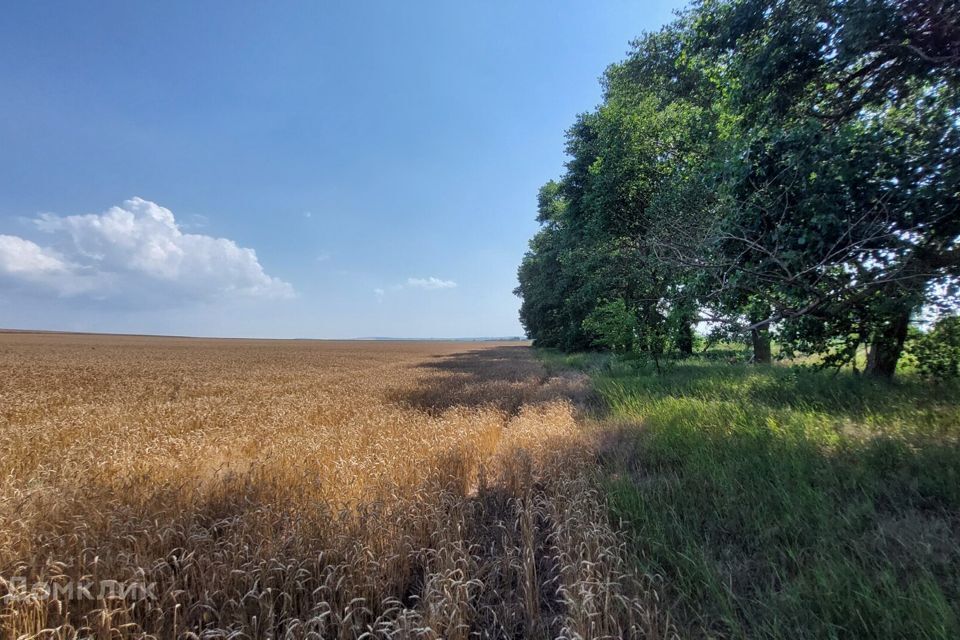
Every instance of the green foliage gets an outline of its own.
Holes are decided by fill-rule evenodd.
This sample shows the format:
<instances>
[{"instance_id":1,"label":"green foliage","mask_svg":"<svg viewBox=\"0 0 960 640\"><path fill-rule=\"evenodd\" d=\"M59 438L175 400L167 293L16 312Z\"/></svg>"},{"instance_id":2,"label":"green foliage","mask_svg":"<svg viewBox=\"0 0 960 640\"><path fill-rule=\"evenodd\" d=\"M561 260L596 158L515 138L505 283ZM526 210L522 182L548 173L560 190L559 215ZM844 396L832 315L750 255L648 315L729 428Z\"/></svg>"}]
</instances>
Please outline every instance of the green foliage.
<instances>
[{"instance_id":1,"label":"green foliage","mask_svg":"<svg viewBox=\"0 0 960 640\"><path fill-rule=\"evenodd\" d=\"M930 332L917 335L910 341L908 349L915 360L917 369L924 377L939 381L952 380L960 377L960 316L948 316L940 319Z\"/></svg>"},{"instance_id":2,"label":"green foliage","mask_svg":"<svg viewBox=\"0 0 960 640\"><path fill-rule=\"evenodd\" d=\"M545 366L551 376L571 369L587 373L597 373L603 371L608 371L612 368L615 357L608 353L595 351L583 352L564 352L556 349L540 348L536 350L537 357Z\"/></svg>"},{"instance_id":3,"label":"green foliage","mask_svg":"<svg viewBox=\"0 0 960 640\"><path fill-rule=\"evenodd\" d=\"M624 300L619 299L614 301L602 304L592 311L583 322L584 329L594 337L594 343L604 347L616 354L624 354L633 352L637 345L637 329L638 325L636 316L627 306Z\"/></svg>"},{"instance_id":4,"label":"green foliage","mask_svg":"<svg viewBox=\"0 0 960 640\"><path fill-rule=\"evenodd\" d=\"M896 637L951 638L960 634L960 555L955 529L960 507L960 388L936 389L910 377L895 384L847 373L685 361L657 376L595 369L596 388L606 402L612 424L629 425L611 437L604 454L606 485L615 516L629 528L631 549L639 570L662 577L663 601L669 603L683 637Z\"/></svg>"},{"instance_id":5,"label":"green foliage","mask_svg":"<svg viewBox=\"0 0 960 640\"><path fill-rule=\"evenodd\" d=\"M926 0L710 0L698 3L675 22L636 41L627 59L610 67L603 78L604 101L595 111L581 115L567 133L568 162L565 174L540 190L538 221L543 225L520 269L521 320L537 344L576 350L589 345L598 307L606 300L621 300L636 315L638 350L648 353L690 352L693 319L704 314L730 332L763 336L771 325L788 352L819 355L824 366L849 363L863 344L870 345L867 372L890 377L896 368L910 316L925 304L949 297L960 274L960 200L960 13ZM764 340L758 340L755 361L765 361Z\"/></svg>"}]
</instances>

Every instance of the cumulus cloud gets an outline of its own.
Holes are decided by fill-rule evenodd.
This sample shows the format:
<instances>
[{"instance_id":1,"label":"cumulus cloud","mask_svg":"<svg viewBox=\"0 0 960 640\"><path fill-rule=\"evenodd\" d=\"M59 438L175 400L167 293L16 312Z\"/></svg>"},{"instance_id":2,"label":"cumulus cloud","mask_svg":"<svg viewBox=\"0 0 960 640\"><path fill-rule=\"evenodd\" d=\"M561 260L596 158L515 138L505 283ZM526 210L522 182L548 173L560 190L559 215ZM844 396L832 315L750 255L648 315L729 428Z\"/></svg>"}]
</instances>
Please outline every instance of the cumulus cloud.
<instances>
[{"instance_id":1,"label":"cumulus cloud","mask_svg":"<svg viewBox=\"0 0 960 640\"><path fill-rule=\"evenodd\" d=\"M426 278L408 278L406 282L407 287L419 288L429 290L454 288L457 287L457 283L451 280L445 280L433 276Z\"/></svg>"},{"instance_id":2,"label":"cumulus cloud","mask_svg":"<svg viewBox=\"0 0 960 640\"><path fill-rule=\"evenodd\" d=\"M114 297L129 300L171 301L215 299L233 296L260 297L289 297L294 293L290 284L266 274L253 249L238 246L234 241L200 234L184 233L170 210L141 198L133 198L100 214L60 216L44 213L33 221L36 229L50 237L49 247L15 236L0 236L0 274L8 284L28 285L33 291L48 290L63 296L85 295L101 299Z\"/></svg>"},{"instance_id":3,"label":"cumulus cloud","mask_svg":"<svg viewBox=\"0 0 960 640\"><path fill-rule=\"evenodd\" d=\"M53 249L41 246L31 241L18 236L0 235L0 291L4 288L21 288L33 291L52 291L65 296L78 295L92 290L96 285L95 279L76 265L67 262L65 258Z\"/></svg>"},{"instance_id":4,"label":"cumulus cloud","mask_svg":"<svg viewBox=\"0 0 960 640\"><path fill-rule=\"evenodd\" d=\"M0 272L13 275L17 274L38 275L61 273L66 271L67 267L60 257L50 250L39 246L35 243L16 236L0 235Z\"/></svg>"}]
</instances>

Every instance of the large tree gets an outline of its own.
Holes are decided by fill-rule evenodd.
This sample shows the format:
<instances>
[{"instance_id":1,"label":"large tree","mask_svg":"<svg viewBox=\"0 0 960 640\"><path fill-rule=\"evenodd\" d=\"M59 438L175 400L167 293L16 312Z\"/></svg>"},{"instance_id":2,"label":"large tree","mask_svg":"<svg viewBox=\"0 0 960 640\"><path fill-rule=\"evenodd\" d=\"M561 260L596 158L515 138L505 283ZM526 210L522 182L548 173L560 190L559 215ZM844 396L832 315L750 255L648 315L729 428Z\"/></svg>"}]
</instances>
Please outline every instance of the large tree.
<instances>
[{"instance_id":1,"label":"large tree","mask_svg":"<svg viewBox=\"0 0 960 640\"><path fill-rule=\"evenodd\" d=\"M885 377L894 373L912 313L935 297L946 295L959 274L960 185L960 17L956 3L890 0L704 0L666 28L637 40L629 58L606 71L604 104L580 118L568 134L570 161L562 180L549 186L553 204L540 214L544 228L520 271L524 309L552 309L551 314L537 312L543 324L526 323L533 336L570 349L584 344L583 321L615 300L637 317L637 331L655 333L670 325L688 331L693 313L753 336L755 361L770 360L769 329L775 325L786 348L824 354L827 362L848 362L861 344L869 344L868 371Z\"/></svg>"},{"instance_id":2,"label":"large tree","mask_svg":"<svg viewBox=\"0 0 960 640\"><path fill-rule=\"evenodd\" d=\"M713 167L691 194L712 193L693 214L678 207L659 220L663 259L699 272L710 302L727 313L750 301L744 327L756 333L777 322L787 346L828 355L827 362L848 362L861 342L869 343L868 372L893 376L911 315L957 274L958 200L958 17L956 4L883 0L741 0L701 3L691 16L690 58L704 60L728 88L724 102L730 115Z\"/></svg>"},{"instance_id":3,"label":"large tree","mask_svg":"<svg viewBox=\"0 0 960 640\"><path fill-rule=\"evenodd\" d=\"M894 0L742 0L733 2L705 2L699 12L698 44L728 64L729 72L738 79L733 97L740 124L726 176L727 216L719 239L723 256L736 257L745 282L767 293L775 319L784 319L785 333L808 350L825 351L839 339L845 348L838 352L849 357L859 340L869 343L868 372L893 376L911 315L931 294L931 285L957 275L957 238L960 233L958 165L960 101L960 12L956 3Z\"/></svg>"},{"instance_id":4,"label":"large tree","mask_svg":"<svg viewBox=\"0 0 960 640\"><path fill-rule=\"evenodd\" d=\"M635 345L650 345L641 350L655 350L662 334L671 347L688 354L692 349L692 324L695 307L682 302L676 293L682 285L677 272L657 259L648 242L653 213L651 206L681 160L702 149L708 136L699 135L710 118L698 104L674 96L672 52L679 30L674 26L636 42L635 50L659 51L657 60L636 53L625 63L611 66L605 75L605 102L593 112L581 115L568 132L568 169L559 182L552 182L542 189L539 220L543 226L541 234L555 234L564 248L560 264L563 277L554 279L553 291L560 292L566 314L554 314L551 329L524 320L531 336L542 343L563 346L581 342L581 336L565 344L553 337L560 321L569 329L578 319L580 327L600 308L615 302L635 317L638 334ZM523 318L528 314L527 292L536 289L532 267L538 260L538 248L532 244L520 273L519 294L524 297Z\"/></svg>"}]
</instances>

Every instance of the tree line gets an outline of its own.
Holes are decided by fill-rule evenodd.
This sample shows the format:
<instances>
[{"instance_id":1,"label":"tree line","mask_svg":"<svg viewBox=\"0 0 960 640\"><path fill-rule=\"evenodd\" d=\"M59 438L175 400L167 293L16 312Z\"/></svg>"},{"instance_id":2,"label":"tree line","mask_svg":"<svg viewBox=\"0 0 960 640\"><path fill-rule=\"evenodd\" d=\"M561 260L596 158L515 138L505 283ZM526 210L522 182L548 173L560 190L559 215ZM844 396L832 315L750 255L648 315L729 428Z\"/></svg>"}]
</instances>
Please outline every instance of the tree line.
<instances>
[{"instance_id":1,"label":"tree line","mask_svg":"<svg viewBox=\"0 0 960 640\"><path fill-rule=\"evenodd\" d=\"M960 274L960 4L953 0L702 0L678 15L674 22L633 42L627 57L604 72L602 104L579 116L568 131L566 173L539 189L537 218L541 225L518 271L522 324L536 344L571 350L601 347L659 357L693 353L695 326L710 327L713 337L750 337L755 362L771 361L771 331L786 354L819 354L825 366L854 363L857 351L867 346L866 373L893 376L912 320L923 309L950 310Z\"/></svg>"}]
</instances>

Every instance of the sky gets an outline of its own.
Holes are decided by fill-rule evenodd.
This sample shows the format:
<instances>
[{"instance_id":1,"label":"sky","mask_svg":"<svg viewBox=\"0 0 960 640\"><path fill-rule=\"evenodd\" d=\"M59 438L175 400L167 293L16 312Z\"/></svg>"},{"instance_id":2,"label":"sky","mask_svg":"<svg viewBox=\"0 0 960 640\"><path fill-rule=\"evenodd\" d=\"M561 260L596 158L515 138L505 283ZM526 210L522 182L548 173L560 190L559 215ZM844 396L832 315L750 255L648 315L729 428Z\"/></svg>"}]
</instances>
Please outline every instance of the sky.
<instances>
[{"instance_id":1,"label":"sky","mask_svg":"<svg viewBox=\"0 0 960 640\"><path fill-rule=\"evenodd\" d=\"M93 3L32 1L7 4L0 30L0 328L241 337L314 338L521 336L515 271L536 229L536 194L540 185L564 171L564 133L578 113L592 109L602 98L598 79L607 65L625 57L631 39L670 20L680 1L541 2L138 2L101 0Z\"/></svg>"}]
</instances>

